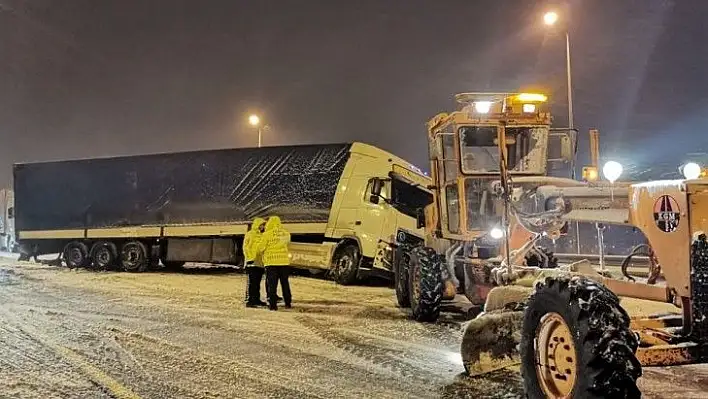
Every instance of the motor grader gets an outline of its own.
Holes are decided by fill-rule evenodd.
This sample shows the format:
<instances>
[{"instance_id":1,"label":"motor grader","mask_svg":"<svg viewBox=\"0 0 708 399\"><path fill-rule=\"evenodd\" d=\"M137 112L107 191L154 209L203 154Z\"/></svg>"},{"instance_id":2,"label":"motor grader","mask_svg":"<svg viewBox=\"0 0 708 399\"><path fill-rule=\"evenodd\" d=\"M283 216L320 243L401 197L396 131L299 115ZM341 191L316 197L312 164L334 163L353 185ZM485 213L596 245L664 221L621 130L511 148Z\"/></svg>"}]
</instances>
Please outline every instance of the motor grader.
<instances>
[{"instance_id":1,"label":"motor grader","mask_svg":"<svg viewBox=\"0 0 708 399\"><path fill-rule=\"evenodd\" d=\"M520 361L526 393L532 398L603 397L640 397L636 384L643 366L682 364L703 361L708 337L708 190L708 178L632 183L600 181L597 160L597 132L591 132L592 165L583 169L584 182L556 175L554 164L566 165L574 157L576 138L573 130L552 128L545 95L531 93L463 93L456 97L461 106L457 111L437 115L427 123L434 199L418 219L426 232L425 245L398 248L394 270L396 292L400 307L410 307L413 318L420 321L436 321L443 302L463 293L473 304L483 306L483 312L467 324L461 349L466 371L476 376ZM651 268L648 278L616 276L603 266L597 267L585 260L558 266L551 253L539 247L540 240L560 238L569 222L595 223L601 249L605 224L631 226L645 234ZM620 304L620 296L674 304L677 313L632 319Z\"/></svg>"}]
</instances>

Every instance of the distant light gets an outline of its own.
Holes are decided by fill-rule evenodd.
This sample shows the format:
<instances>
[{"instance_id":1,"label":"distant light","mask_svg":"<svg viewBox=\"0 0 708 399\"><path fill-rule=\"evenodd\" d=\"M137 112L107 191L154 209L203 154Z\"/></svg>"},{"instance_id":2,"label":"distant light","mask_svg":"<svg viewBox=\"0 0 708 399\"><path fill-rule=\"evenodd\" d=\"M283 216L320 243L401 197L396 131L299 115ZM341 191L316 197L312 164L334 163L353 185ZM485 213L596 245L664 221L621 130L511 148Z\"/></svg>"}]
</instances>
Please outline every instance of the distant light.
<instances>
[{"instance_id":1,"label":"distant light","mask_svg":"<svg viewBox=\"0 0 708 399\"><path fill-rule=\"evenodd\" d=\"M598 171L596 167L592 166L586 166L588 167L583 167L582 172L583 181L584 180L589 182L593 181L596 181L598 178Z\"/></svg>"},{"instance_id":2,"label":"distant light","mask_svg":"<svg viewBox=\"0 0 708 399\"><path fill-rule=\"evenodd\" d=\"M523 106L522 108L524 113L534 113L536 110L536 105L534 104L523 104Z\"/></svg>"},{"instance_id":3,"label":"distant light","mask_svg":"<svg viewBox=\"0 0 708 399\"><path fill-rule=\"evenodd\" d=\"M490 230L490 237L494 239L499 239L503 237L504 236L504 232L501 228L497 227L495 227Z\"/></svg>"},{"instance_id":4,"label":"distant light","mask_svg":"<svg viewBox=\"0 0 708 399\"><path fill-rule=\"evenodd\" d=\"M543 17L544 23L544 24L549 26L553 25L558 21L559 17L557 13L553 11L552 11L545 13Z\"/></svg>"},{"instance_id":5,"label":"distant light","mask_svg":"<svg viewBox=\"0 0 708 399\"><path fill-rule=\"evenodd\" d=\"M613 161L608 161L603 167L603 174L606 179L612 183L614 183L621 175L623 171L623 167L619 162Z\"/></svg>"},{"instance_id":6,"label":"distant light","mask_svg":"<svg viewBox=\"0 0 708 399\"><path fill-rule=\"evenodd\" d=\"M694 162L689 162L684 165L682 169L682 172L685 178L689 180L696 179L700 177L702 171L701 166Z\"/></svg>"},{"instance_id":7,"label":"distant light","mask_svg":"<svg viewBox=\"0 0 708 399\"><path fill-rule=\"evenodd\" d=\"M492 103L491 101L476 101L475 103L474 101L475 110L476 112L484 114L488 113L490 111Z\"/></svg>"},{"instance_id":8,"label":"distant light","mask_svg":"<svg viewBox=\"0 0 708 399\"><path fill-rule=\"evenodd\" d=\"M547 96L542 94L536 93L521 93L516 96L516 99L521 102L546 102L547 100Z\"/></svg>"},{"instance_id":9,"label":"distant light","mask_svg":"<svg viewBox=\"0 0 708 399\"><path fill-rule=\"evenodd\" d=\"M249 116L248 121L250 125L254 126L258 126L260 123L260 117L254 114L253 114Z\"/></svg>"}]
</instances>

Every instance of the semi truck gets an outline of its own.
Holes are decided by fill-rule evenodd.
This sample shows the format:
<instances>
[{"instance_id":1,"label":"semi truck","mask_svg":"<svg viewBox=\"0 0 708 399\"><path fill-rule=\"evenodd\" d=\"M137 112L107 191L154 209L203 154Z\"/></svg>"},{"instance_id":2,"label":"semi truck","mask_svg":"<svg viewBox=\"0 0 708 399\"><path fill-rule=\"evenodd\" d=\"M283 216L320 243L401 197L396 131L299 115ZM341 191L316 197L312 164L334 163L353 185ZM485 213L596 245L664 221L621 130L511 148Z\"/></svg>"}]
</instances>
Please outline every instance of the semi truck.
<instances>
[{"instance_id":1,"label":"semi truck","mask_svg":"<svg viewBox=\"0 0 708 399\"><path fill-rule=\"evenodd\" d=\"M328 272L337 283L350 284L371 274L391 276L394 249L402 242L413 244L423 241L423 232L417 221L419 210L432 201L431 180L412 164L381 149L362 143L337 144L213 150L19 164L14 165L15 222L20 250L24 256L60 253L66 266L139 272L159 267L180 268L187 262L242 265L242 240L253 218L277 215L292 234L291 261L293 266Z\"/></svg>"},{"instance_id":2,"label":"semi truck","mask_svg":"<svg viewBox=\"0 0 708 399\"><path fill-rule=\"evenodd\" d=\"M14 194L12 190L8 189L0 189L0 251L14 252L16 250L14 226Z\"/></svg>"}]
</instances>

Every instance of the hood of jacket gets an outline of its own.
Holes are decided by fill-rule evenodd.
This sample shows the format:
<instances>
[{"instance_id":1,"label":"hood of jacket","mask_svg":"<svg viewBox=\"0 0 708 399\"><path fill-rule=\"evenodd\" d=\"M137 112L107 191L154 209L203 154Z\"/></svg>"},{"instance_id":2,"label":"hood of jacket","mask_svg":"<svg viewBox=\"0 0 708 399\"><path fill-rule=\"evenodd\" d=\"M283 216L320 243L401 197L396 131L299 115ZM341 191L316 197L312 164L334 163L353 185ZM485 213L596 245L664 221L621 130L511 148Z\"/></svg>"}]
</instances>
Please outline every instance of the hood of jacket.
<instances>
[{"instance_id":1,"label":"hood of jacket","mask_svg":"<svg viewBox=\"0 0 708 399\"><path fill-rule=\"evenodd\" d=\"M282 228L282 224L281 219L277 216L273 216L268 219L268 220L265 227L266 231L273 230L277 230Z\"/></svg>"},{"instance_id":2,"label":"hood of jacket","mask_svg":"<svg viewBox=\"0 0 708 399\"><path fill-rule=\"evenodd\" d=\"M251 226L251 230L257 231L259 227L265 223L266 223L266 220L262 218L258 217L256 217L253 221Z\"/></svg>"}]
</instances>

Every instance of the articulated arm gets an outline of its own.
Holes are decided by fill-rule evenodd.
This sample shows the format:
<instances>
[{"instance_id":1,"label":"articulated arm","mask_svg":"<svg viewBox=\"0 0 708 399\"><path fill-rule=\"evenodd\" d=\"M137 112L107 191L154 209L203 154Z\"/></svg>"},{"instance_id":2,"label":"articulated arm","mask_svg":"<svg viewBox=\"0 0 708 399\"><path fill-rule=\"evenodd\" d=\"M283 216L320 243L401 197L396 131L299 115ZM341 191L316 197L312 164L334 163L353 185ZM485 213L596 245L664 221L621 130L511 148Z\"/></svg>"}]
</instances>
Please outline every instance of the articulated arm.
<instances>
[{"instance_id":1,"label":"articulated arm","mask_svg":"<svg viewBox=\"0 0 708 399\"><path fill-rule=\"evenodd\" d=\"M546 177L518 177L514 179L511 208L519 223L527 230L534 233L553 235L560 230L567 221L592 222L611 224L627 224L629 217L628 185L589 184L569 179Z\"/></svg>"}]
</instances>

